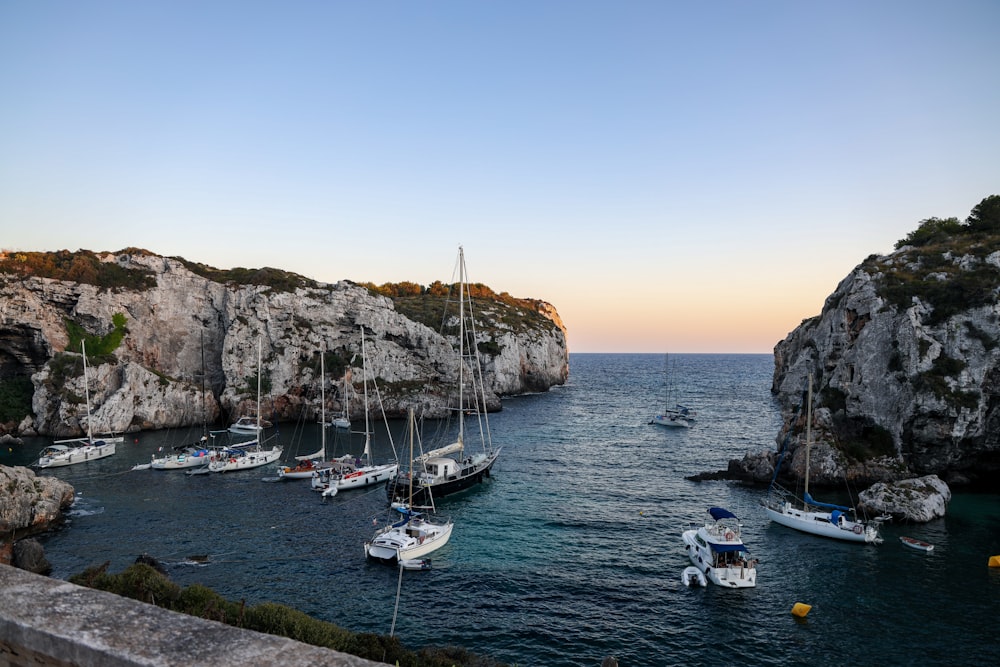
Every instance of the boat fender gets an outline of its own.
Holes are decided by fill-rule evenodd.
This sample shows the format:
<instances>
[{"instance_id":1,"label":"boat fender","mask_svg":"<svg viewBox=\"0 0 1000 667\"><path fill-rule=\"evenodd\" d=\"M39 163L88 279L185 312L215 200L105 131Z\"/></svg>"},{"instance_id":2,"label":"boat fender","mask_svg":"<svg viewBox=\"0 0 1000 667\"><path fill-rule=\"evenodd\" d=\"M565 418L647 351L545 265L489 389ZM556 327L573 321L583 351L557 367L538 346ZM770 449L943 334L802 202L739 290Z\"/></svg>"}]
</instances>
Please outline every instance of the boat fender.
<instances>
[{"instance_id":1,"label":"boat fender","mask_svg":"<svg viewBox=\"0 0 1000 667\"><path fill-rule=\"evenodd\" d=\"M861 526L856 524L853 528L853 532L858 535L862 534L863 530Z\"/></svg>"},{"instance_id":2,"label":"boat fender","mask_svg":"<svg viewBox=\"0 0 1000 667\"><path fill-rule=\"evenodd\" d=\"M725 540L730 541L734 539L734 533L731 531L727 531L725 535Z\"/></svg>"}]
</instances>

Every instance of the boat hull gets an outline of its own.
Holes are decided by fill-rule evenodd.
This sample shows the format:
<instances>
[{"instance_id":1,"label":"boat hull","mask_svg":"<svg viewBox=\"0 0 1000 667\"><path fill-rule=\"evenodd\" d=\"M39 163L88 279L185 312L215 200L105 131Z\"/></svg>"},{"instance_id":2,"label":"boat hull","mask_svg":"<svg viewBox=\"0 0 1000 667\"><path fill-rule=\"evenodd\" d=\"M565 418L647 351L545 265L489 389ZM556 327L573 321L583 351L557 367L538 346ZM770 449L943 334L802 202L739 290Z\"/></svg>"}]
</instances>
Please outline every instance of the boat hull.
<instances>
[{"instance_id":1,"label":"boat hull","mask_svg":"<svg viewBox=\"0 0 1000 667\"><path fill-rule=\"evenodd\" d=\"M801 510L793 507L787 502L777 508L768 506L764 507L766 514L773 522L802 532L844 541L860 543L876 543L880 542L876 528L843 518L840 524L831 523L831 512Z\"/></svg>"},{"instance_id":2,"label":"boat hull","mask_svg":"<svg viewBox=\"0 0 1000 667\"><path fill-rule=\"evenodd\" d=\"M429 484L421 483L414 483L412 490L412 505L417 506L429 506L435 500L464 491L481 483L491 475L491 470L501 450L496 450L480 465L473 468L463 468L459 474L450 479ZM391 502L409 502L411 492L408 475L398 475L386 485L387 498Z\"/></svg>"},{"instance_id":3,"label":"boat hull","mask_svg":"<svg viewBox=\"0 0 1000 667\"><path fill-rule=\"evenodd\" d=\"M448 543L454 525L450 522L446 524L430 524L433 528L432 532L403 528L389 528L378 535L370 542L365 542L365 549L366 557L388 564L395 564L401 561L418 559L441 548Z\"/></svg>"},{"instance_id":4,"label":"boat hull","mask_svg":"<svg viewBox=\"0 0 1000 667\"><path fill-rule=\"evenodd\" d=\"M379 466L367 466L345 475L342 478L330 481L332 486L334 483L339 491L365 487L389 481L396 477L398 473L399 464L388 464Z\"/></svg>"},{"instance_id":5,"label":"boat hull","mask_svg":"<svg viewBox=\"0 0 1000 667\"><path fill-rule=\"evenodd\" d=\"M282 449L279 447L269 450L247 452L240 456L225 458L212 462L208 466L208 471L221 473L258 468L273 463L280 459Z\"/></svg>"},{"instance_id":6,"label":"boat hull","mask_svg":"<svg viewBox=\"0 0 1000 667\"><path fill-rule=\"evenodd\" d=\"M116 451L116 443L99 441L91 445L69 448L64 451L50 455L40 457L36 465L40 468L60 467L77 464L100 459L113 455Z\"/></svg>"}]
</instances>

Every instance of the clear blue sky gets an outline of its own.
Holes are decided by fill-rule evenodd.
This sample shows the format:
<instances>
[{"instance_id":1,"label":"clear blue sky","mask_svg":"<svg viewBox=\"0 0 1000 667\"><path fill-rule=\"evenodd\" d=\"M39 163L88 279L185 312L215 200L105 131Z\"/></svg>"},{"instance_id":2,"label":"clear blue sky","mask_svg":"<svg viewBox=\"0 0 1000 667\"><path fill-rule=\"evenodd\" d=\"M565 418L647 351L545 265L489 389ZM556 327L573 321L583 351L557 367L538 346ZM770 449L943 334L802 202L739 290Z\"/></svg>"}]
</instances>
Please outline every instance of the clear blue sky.
<instances>
[{"instance_id":1,"label":"clear blue sky","mask_svg":"<svg viewBox=\"0 0 1000 667\"><path fill-rule=\"evenodd\" d=\"M117 250L131 245L224 268L273 266L324 281L450 281L458 244L464 245L471 279L517 296L545 299L557 308L569 329L570 351L767 352L802 320L819 313L826 295L868 254L887 253L926 217L964 217L984 196L1000 193L1000 1L750 2L591 1L205 2L0 0L0 247L6 250Z\"/></svg>"}]
</instances>

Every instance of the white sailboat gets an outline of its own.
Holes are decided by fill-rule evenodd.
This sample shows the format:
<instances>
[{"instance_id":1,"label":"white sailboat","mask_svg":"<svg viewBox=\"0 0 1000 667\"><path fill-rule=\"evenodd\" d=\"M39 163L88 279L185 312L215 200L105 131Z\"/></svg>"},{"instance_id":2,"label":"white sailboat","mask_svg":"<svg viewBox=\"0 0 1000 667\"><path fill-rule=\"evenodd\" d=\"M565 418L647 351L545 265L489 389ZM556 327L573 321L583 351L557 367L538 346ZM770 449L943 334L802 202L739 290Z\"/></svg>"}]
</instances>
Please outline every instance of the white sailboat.
<instances>
[{"instance_id":1,"label":"white sailboat","mask_svg":"<svg viewBox=\"0 0 1000 667\"><path fill-rule=\"evenodd\" d=\"M857 519L855 508L815 501L809 494L809 478L810 474L809 459L811 444L812 406L812 386L813 378L810 373L807 397L806 445L804 491L801 501L772 481L768 496L761 501L767 515L773 522L807 533L851 542L881 544L882 540L879 534L881 519L866 521Z\"/></svg>"},{"instance_id":2,"label":"white sailboat","mask_svg":"<svg viewBox=\"0 0 1000 667\"><path fill-rule=\"evenodd\" d=\"M335 428L347 430L351 428L351 422L349 414L349 394L348 389L349 385L350 369L346 368L344 373L343 384L343 394L342 398L343 412L341 416L334 419L332 423Z\"/></svg>"},{"instance_id":3,"label":"white sailboat","mask_svg":"<svg viewBox=\"0 0 1000 667\"><path fill-rule=\"evenodd\" d=\"M365 415L365 443L362 457L353 465L343 462L338 466L331 468L324 481L322 472L315 477L320 487L325 481L324 497L329 497L343 490L365 487L390 481L397 476L399 468L398 461L382 464L374 464L372 460L371 447L371 438L373 434L370 417L368 387L370 369L363 327L361 327L361 346L363 365L363 372ZM378 391L373 375L371 379L377 395ZM391 431L387 428L390 446L392 442ZM378 403L381 407L380 395ZM385 415L383 410L383 421Z\"/></svg>"},{"instance_id":4,"label":"white sailboat","mask_svg":"<svg viewBox=\"0 0 1000 667\"><path fill-rule=\"evenodd\" d=\"M203 430L201 438L196 442L173 447L172 453L161 456L152 455L149 467L155 470L184 470L206 466L211 461L216 448L210 444L205 401L205 375L204 341L202 336L201 355L202 359L201 384L201 391L200 398L202 410L202 422Z\"/></svg>"},{"instance_id":5,"label":"white sailboat","mask_svg":"<svg viewBox=\"0 0 1000 667\"><path fill-rule=\"evenodd\" d=\"M321 441L319 450L310 454L295 456L296 466L279 466L277 472L279 479L307 479L316 477L321 470L328 469L330 464L324 462L326 458L326 431L328 426L325 416L325 349L321 347L320 352L321 404L320 417Z\"/></svg>"},{"instance_id":6,"label":"white sailboat","mask_svg":"<svg viewBox=\"0 0 1000 667\"><path fill-rule=\"evenodd\" d=\"M409 486L409 495L407 504L393 506L404 517L397 522L378 529L374 537L364 544L366 557L389 564L406 563L411 566L419 559L441 548L449 541L454 525L451 520L432 518L420 512L413 510L413 483L411 479ZM411 407L409 416L410 459L413 460L413 445L416 428L414 415Z\"/></svg>"},{"instance_id":7,"label":"white sailboat","mask_svg":"<svg viewBox=\"0 0 1000 667\"><path fill-rule=\"evenodd\" d=\"M282 448L280 444L275 444L269 449L263 449L261 440L262 430L260 415L262 364L262 341L259 337L258 342L257 403L257 430L258 436L252 440L233 445L216 455L214 460L208 464L208 471L221 473L256 468L270 464L280 459ZM274 440L278 436L271 436L270 440Z\"/></svg>"},{"instance_id":8,"label":"white sailboat","mask_svg":"<svg viewBox=\"0 0 1000 667\"><path fill-rule=\"evenodd\" d=\"M412 487L413 501L421 505L428 505L434 500L464 490L482 482L488 476L502 448L494 448L488 418L482 367L475 345L476 333L463 249L460 245L458 262L459 280L457 403L455 409L458 421L458 435L455 442L422 454L412 461L410 472L397 476L395 482L386 485L389 502L406 500L408 488ZM478 451L470 451L467 445L466 414L476 418L479 446Z\"/></svg>"},{"instance_id":9,"label":"white sailboat","mask_svg":"<svg viewBox=\"0 0 1000 667\"><path fill-rule=\"evenodd\" d=\"M42 450L35 465L40 468L58 467L71 465L104 458L116 454L116 441L94 440L91 423L91 410L89 398L89 379L87 371L87 358L85 346L85 342L81 340L81 352L83 360L83 371L87 417L87 435L85 439L77 439L69 441L60 441Z\"/></svg>"},{"instance_id":10,"label":"white sailboat","mask_svg":"<svg viewBox=\"0 0 1000 667\"><path fill-rule=\"evenodd\" d=\"M663 412L654 416L649 423L668 427L679 428L690 428L697 414L689 408L685 406L677 404L671 405L672 401L671 391L672 389L671 382L669 378L669 356L665 355L664 365L665 387L665 407Z\"/></svg>"}]
</instances>

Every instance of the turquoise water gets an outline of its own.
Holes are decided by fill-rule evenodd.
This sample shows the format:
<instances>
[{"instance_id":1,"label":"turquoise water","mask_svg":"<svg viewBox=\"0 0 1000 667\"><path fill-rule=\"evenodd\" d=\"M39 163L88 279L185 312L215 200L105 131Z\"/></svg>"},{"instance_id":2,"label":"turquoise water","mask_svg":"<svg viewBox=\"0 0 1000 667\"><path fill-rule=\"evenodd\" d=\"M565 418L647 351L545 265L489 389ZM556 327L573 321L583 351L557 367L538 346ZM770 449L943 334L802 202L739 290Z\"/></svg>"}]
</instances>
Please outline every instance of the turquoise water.
<instances>
[{"instance_id":1,"label":"turquoise water","mask_svg":"<svg viewBox=\"0 0 1000 667\"><path fill-rule=\"evenodd\" d=\"M491 416L495 442L505 447L490 482L440 505L457 522L451 542L433 555L434 570L404 573L395 633L405 645L454 644L519 666L597 666L605 655L615 655L623 666L720 665L999 664L1000 651L992 625L1000 609L1000 572L987 567L988 556L1000 553L1000 495L957 495L946 518L920 526L886 525L882 546L859 546L812 537L769 523L758 503L763 491L728 482L688 482L684 476L721 469L746 452L772 448L781 421L769 392L774 359L769 355L670 355L675 398L699 409L699 421L692 429L676 430L647 424L664 400L663 355L572 355L569 384L546 393L506 400L502 412ZM107 560L119 572L144 551L164 561L177 584L204 583L230 598L283 603L354 630L388 633L392 624L398 571L364 561L362 544L386 506L384 490L345 492L324 503L306 482L264 482L265 470L196 477L167 472L128 470L165 443L186 441L187 433L141 433L110 459L49 472L73 483L79 496L68 528L44 539L46 553L60 579ZM701 521L712 504L727 507L744 519L744 540L760 562L756 589L684 589L679 580L686 561L680 535L690 521ZM307 452L315 446L315 432L281 427L288 449ZM936 544L930 555L902 547L897 536L910 535ZM814 606L804 621L789 614L796 601ZM0 464L25 463L29 452L0 455ZM350 450L343 434L330 444L340 453ZM376 458L389 454L385 439L378 440ZM209 556L206 565L191 564L191 555ZM28 447L34 455L46 441L39 440Z\"/></svg>"}]
</instances>

